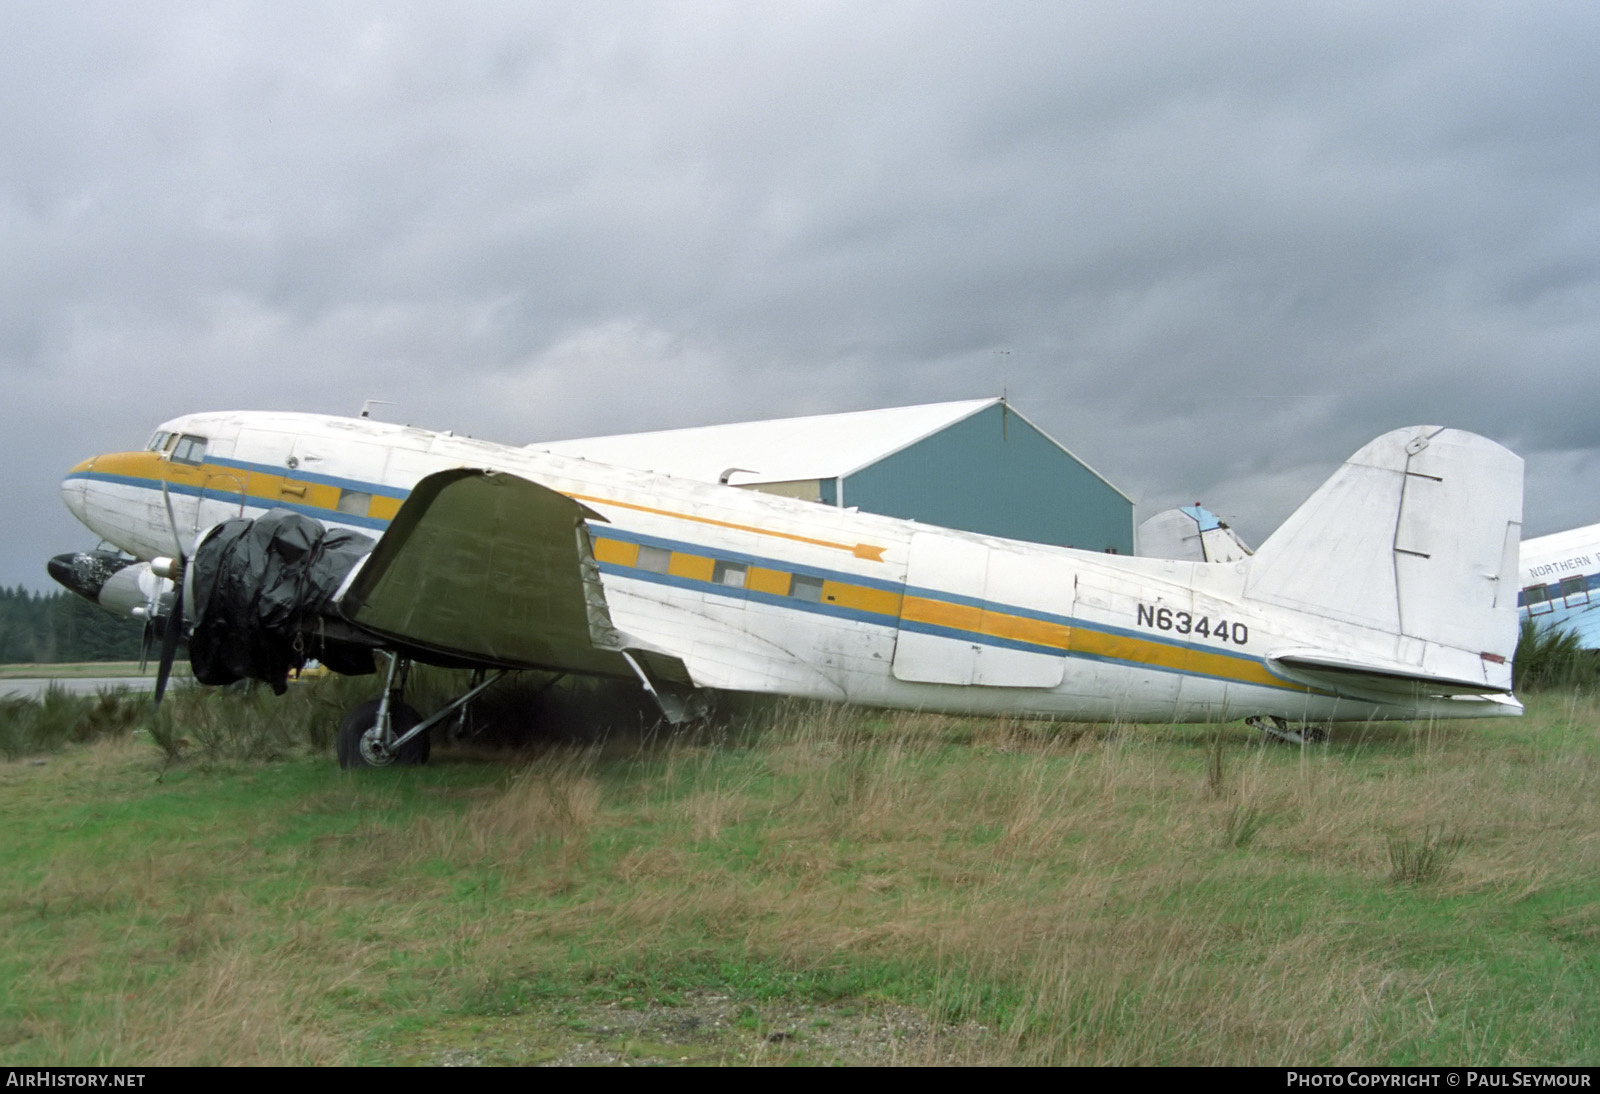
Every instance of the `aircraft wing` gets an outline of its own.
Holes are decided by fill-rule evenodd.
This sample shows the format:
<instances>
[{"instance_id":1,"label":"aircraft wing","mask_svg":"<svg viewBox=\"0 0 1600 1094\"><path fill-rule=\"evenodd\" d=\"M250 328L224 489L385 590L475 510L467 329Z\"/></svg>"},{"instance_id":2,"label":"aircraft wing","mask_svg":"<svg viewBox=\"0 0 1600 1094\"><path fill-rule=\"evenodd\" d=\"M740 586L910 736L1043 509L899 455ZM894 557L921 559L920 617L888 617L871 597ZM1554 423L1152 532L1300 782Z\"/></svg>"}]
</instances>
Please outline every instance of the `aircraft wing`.
<instances>
[{"instance_id":1,"label":"aircraft wing","mask_svg":"<svg viewBox=\"0 0 1600 1094\"><path fill-rule=\"evenodd\" d=\"M513 474L459 468L426 477L417 484L374 549L346 583L338 599L339 612L353 624L401 648L460 662L511 668L540 668L629 677L636 672L622 652L627 644L613 627L585 522L606 519L565 495Z\"/></svg>"}]
</instances>

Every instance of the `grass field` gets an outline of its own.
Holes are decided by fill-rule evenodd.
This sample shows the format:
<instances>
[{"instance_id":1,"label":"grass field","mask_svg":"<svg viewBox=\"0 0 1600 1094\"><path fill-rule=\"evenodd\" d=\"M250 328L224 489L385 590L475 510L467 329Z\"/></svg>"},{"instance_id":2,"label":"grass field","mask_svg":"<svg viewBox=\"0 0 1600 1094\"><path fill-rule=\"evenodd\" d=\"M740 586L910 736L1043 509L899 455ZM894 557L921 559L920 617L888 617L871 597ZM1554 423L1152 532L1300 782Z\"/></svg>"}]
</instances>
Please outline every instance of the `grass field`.
<instances>
[{"instance_id":1,"label":"grass field","mask_svg":"<svg viewBox=\"0 0 1600 1094\"><path fill-rule=\"evenodd\" d=\"M1242 727L1041 725L794 706L717 733L554 742L514 755L439 749L428 768L347 774L335 769L325 745L352 684L323 680L284 696L179 693L170 723L108 716L88 743L16 750L0 768L5 870L0 871L0 1052L11 1065L531 1063L535 1062L1237 1064L1578 1064L1600 1059L1600 703L1574 691L1535 694L1522 720L1339 727L1327 745L1268 746Z\"/></svg>"}]
</instances>

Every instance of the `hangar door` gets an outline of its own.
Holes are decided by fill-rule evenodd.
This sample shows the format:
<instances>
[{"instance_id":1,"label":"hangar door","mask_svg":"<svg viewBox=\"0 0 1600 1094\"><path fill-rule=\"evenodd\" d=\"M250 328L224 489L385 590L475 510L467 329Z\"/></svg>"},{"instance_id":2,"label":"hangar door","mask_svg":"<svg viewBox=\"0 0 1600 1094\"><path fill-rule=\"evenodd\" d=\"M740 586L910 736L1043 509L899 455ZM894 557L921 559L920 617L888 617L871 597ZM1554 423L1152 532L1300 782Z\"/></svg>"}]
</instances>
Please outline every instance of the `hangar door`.
<instances>
[{"instance_id":1,"label":"hangar door","mask_svg":"<svg viewBox=\"0 0 1600 1094\"><path fill-rule=\"evenodd\" d=\"M1048 599L1068 598L1065 604L1052 606L1070 615L1071 577L1061 572L1058 560L991 548L979 542L938 533L918 531L912 537L906 587L892 668L895 677L903 681L999 687L1053 688L1064 680L1064 656L1060 649L1039 650L1041 643L1065 643L1067 631L1063 624L1045 624L1021 614L1049 589Z\"/></svg>"}]
</instances>

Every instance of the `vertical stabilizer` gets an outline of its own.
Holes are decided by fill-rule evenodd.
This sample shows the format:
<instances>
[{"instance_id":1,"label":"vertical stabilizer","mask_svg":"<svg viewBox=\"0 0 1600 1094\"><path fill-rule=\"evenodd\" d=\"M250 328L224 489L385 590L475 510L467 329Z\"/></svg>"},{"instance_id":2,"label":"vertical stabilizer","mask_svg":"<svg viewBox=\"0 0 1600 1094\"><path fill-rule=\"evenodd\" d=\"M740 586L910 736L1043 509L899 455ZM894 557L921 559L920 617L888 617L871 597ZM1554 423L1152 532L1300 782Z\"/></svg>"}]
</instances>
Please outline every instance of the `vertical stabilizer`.
<instances>
[{"instance_id":1,"label":"vertical stabilizer","mask_svg":"<svg viewBox=\"0 0 1600 1094\"><path fill-rule=\"evenodd\" d=\"M1135 553L1144 557L1211 563L1231 563L1250 557L1253 552L1231 527L1198 504L1163 511L1149 518L1137 527L1135 538Z\"/></svg>"},{"instance_id":2,"label":"vertical stabilizer","mask_svg":"<svg viewBox=\"0 0 1600 1094\"><path fill-rule=\"evenodd\" d=\"M1357 652L1380 654L1429 676L1481 680L1507 689L1517 633L1517 561L1522 501L1522 460L1505 448L1474 433L1417 425L1385 434L1357 452L1259 548L1249 564L1247 597L1323 616L1364 630L1348 632Z\"/></svg>"}]
</instances>

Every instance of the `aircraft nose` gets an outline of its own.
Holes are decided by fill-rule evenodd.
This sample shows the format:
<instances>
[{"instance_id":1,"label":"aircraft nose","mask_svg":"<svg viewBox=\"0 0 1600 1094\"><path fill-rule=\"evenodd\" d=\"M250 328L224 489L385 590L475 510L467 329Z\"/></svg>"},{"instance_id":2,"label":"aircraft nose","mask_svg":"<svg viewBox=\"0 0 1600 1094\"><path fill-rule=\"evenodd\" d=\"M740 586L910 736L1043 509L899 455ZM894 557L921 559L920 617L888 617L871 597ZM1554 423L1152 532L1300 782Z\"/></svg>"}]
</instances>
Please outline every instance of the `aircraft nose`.
<instances>
[{"instance_id":1,"label":"aircraft nose","mask_svg":"<svg viewBox=\"0 0 1600 1094\"><path fill-rule=\"evenodd\" d=\"M109 579L127 566L133 564L133 560L105 551L93 551L61 554L47 561L47 570L52 578L64 587L92 602L97 602L102 590Z\"/></svg>"},{"instance_id":2,"label":"aircraft nose","mask_svg":"<svg viewBox=\"0 0 1600 1094\"><path fill-rule=\"evenodd\" d=\"M95 460L91 458L80 463L71 469L67 478L62 481L61 488L63 500L69 510L80 523L86 523L88 481L87 474L92 468Z\"/></svg>"}]
</instances>

